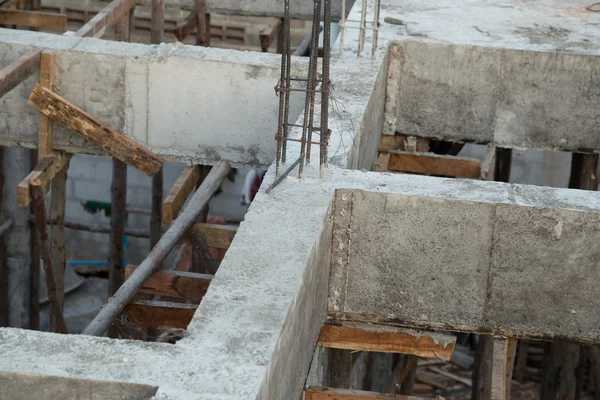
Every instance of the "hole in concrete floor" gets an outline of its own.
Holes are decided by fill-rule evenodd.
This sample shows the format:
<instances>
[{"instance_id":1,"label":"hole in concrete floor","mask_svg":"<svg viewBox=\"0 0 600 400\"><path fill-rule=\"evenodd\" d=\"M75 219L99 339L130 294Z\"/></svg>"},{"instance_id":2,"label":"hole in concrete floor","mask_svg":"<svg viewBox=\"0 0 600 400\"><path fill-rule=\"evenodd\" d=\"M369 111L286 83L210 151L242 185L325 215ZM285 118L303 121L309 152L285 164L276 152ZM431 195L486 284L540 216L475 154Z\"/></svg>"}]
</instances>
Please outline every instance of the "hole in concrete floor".
<instances>
[{"instance_id":1,"label":"hole in concrete floor","mask_svg":"<svg viewBox=\"0 0 600 400\"><path fill-rule=\"evenodd\" d=\"M65 286L66 290L64 316L70 333L81 333L106 302L108 293L108 257L110 249L110 227L112 159L108 157L77 155L71 159L67 182L66 221L66 246L67 266L65 276ZM196 305L200 302L201 296L193 293L191 298L186 298L192 289L205 290L210 282L192 276L189 271L208 272L194 267L198 262L192 244L187 242L174 249L164 263L172 275L164 276L167 292L182 291L178 296L159 296L155 294L141 293L134 299L136 303L118 321L120 337L129 339L154 340L159 337L166 342L175 342L191 319ZM242 220L261 183L264 171L240 169L233 169L209 204L208 222L215 230L205 232L211 255L218 264L224 257L228 244L221 242L233 237L236 228ZM132 168L128 168L126 203L128 211L124 243L126 264L139 265L149 252L149 235L151 200L151 179ZM186 165L179 163L166 163L163 169L163 201ZM43 274L40 281L40 330L48 331L48 302ZM125 276L132 271L128 269Z\"/></svg>"}]
</instances>

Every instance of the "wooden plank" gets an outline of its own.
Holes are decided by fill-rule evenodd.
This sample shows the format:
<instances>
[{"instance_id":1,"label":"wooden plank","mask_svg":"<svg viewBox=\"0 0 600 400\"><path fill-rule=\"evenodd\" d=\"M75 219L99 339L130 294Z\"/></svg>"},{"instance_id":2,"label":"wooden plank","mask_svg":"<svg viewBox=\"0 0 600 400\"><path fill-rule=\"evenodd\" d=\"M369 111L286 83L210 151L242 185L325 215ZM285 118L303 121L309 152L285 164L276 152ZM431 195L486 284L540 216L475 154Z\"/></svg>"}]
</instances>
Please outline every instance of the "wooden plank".
<instances>
[{"instance_id":1,"label":"wooden plank","mask_svg":"<svg viewBox=\"0 0 600 400\"><path fill-rule=\"evenodd\" d=\"M196 223L187 231L187 236L196 235L200 235L204 240L208 247L222 249L228 249L230 246L234 238L238 228L232 226L202 223Z\"/></svg>"},{"instance_id":2,"label":"wooden plank","mask_svg":"<svg viewBox=\"0 0 600 400\"><path fill-rule=\"evenodd\" d=\"M52 152L47 156L38 162L38 163L34 170L26 177L20 183L17 188L17 203L19 207L27 207L31 202L32 198L30 185L31 181L35 179L39 180L45 193L47 193L50 187L50 183L54 178L68 163L71 156L65 153L59 152Z\"/></svg>"},{"instance_id":3,"label":"wooden plank","mask_svg":"<svg viewBox=\"0 0 600 400\"><path fill-rule=\"evenodd\" d=\"M0 71L0 98L1 98L34 73L40 68L40 58L42 50L37 48L29 51Z\"/></svg>"},{"instance_id":4,"label":"wooden plank","mask_svg":"<svg viewBox=\"0 0 600 400\"><path fill-rule=\"evenodd\" d=\"M6 242L4 237L0 237L0 327L9 327L9 301L8 268L6 253ZM4 201L4 147L0 147L0 213L4 214L4 207L3 209Z\"/></svg>"},{"instance_id":5,"label":"wooden plank","mask_svg":"<svg viewBox=\"0 0 600 400\"><path fill-rule=\"evenodd\" d=\"M278 37L280 30L282 30L282 20L277 20L276 24L270 25L266 28L262 29L259 33L259 37L261 45L262 52L267 52L272 42Z\"/></svg>"},{"instance_id":6,"label":"wooden plank","mask_svg":"<svg viewBox=\"0 0 600 400\"><path fill-rule=\"evenodd\" d=\"M52 150L53 120L44 114L40 113L38 148L38 161L46 157ZM55 84L55 52L47 49L42 51L40 63L40 84L52 92Z\"/></svg>"},{"instance_id":7,"label":"wooden plank","mask_svg":"<svg viewBox=\"0 0 600 400\"><path fill-rule=\"evenodd\" d=\"M52 265L50 247L48 243L48 238L45 221L45 205L43 187L42 183L39 179L35 179L31 182L33 201L33 206L36 219L36 229L38 234L37 238L41 252L49 301L49 313L50 327L51 331L59 333L68 333L61 309L58 304L56 282Z\"/></svg>"},{"instance_id":8,"label":"wooden plank","mask_svg":"<svg viewBox=\"0 0 600 400\"><path fill-rule=\"evenodd\" d=\"M197 26L197 22L198 20L195 13L191 13L187 20L176 27L173 33L176 37L178 41L183 42L193 31Z\"/></svg>"},{"instance_id":9,"label":"wooden plank","mask_svg":"<svg viewBox=\"0 0 600 400\"><path fill-rule=\"evenodd\" d=\"M388 167L390 171L404 172L426 174L441 176L470 178L475 179L479 179L480 175L480 164L479 160L458 157L419 153L414 153L395 151L389 153L390 157Z\"/></svg>"},{"instance_id":10,"label":"wooden plank","mask_svg":"<svg viewBox=\"0 0 600 400\"><path fill-rule=\"evenodd\" d=\"M135 142L96 119L78 107L40 85L36 84L28 100L28 104L34 106L41 112L73 130L88 140L102 148L114 157L139 170L149 176L153 176L162 167L163 159Z\"/></svg>"},{"instance_id":11,"label":"wooden plank","mask_svg":"<svg viewBox=\"0 0 600 400\"><path fill-rule=\"evenodd\" d=\"M378 157L378 158L375 164L375 171L378 172L388 172L388 166L390 158L390 154L388 153L381 153Z\"/></svg>"},{"instance_id":12,"label":"wooden plank","mask_svg":"<svg viewBox=\"0 0 600 400\"><path fill-rule=\"evenodd\" d=\"M196 166L186 166L167 195L162 205L163 221L164 224L169 224L176 218L183 206L186 200L194 190L200 179L200 167Z\"/></svg>"},{"instance_id":13,"label":"wooden plank","mask_svg":"<svg viewBox=\"0 0 600 400\"><path fill-rule=\"evenodd\" d=\"M303 400L370 400L374 399L419 400L422 398L413 396L397 394L388 394L364 391L360 390L342 389L323 387L309 387L304 392Z\"/></svg>"},{"instance_id":14,"label":"wooden plank","mask_svg":"<svg viewBox=\"0 0 600 400\"><path fill-rule=\"evenodd\" d=\"M107 27L121 20L136 4L138 0L114 0L103 9L74 34L75 36L86 37L99 37L103 35Z\"/></svg>"},{"instance_id":15,"label":"wooden plank","mask_svg":"<svg viewBox=\"0 0 600 400\"><path fill-rule=\"evenodd\" d=\"M517 338L495 337L493 343L493 356L491 396L491 400L509 400L510 394L513 367L516 352Z\"/></svg>"},{"instance_id":16,"label":"wooden plank","mask_svg":"<svg viewBox=\"0 0 600 400\"><path fill-rule=\"evenodd\" d=\"M201 301L205 294L213 278L212 275L201 274L172 270L159 270L152 275L144 284L140 290L140 292L186 299L194 301ZM133 265L128 265L125 270L125 281L129 278L137 266Z\"/></svg>"},{"instance_id":17,"label":"wooden plank","mask_svg":"<svg viewBox=\"0 0 600 400\"><path fill-rule=\"evenodd\" d=\"M207 13L206 4L206 0L196 0L195 12L197 20L197 28L196 45L210 47L210 18Z\"/></svg>"},{"instance_id":18,"label":"wooden plank","mask_svg":"<svg viewBox=\"0 0 600 400\"><path fill-rule=\"evenodd\" d=\"M525 339L521 339L519 342L517 358L515 362L515 379L519 382L524 383L525 379L525 373L527 366L527 362L529 346L529 340Z\"/></svg>"},{"instance_id":19,"label":"wooden plank","mask_svg":"<svg viewBox=\"0 0 600 400\"><path fill-rule=\"evenodd\" d=\"M125 308L125 311L128 315L130 321L140 328L151 328L160 329L179 328L186 329L197 308L197 305L190 304L145 300L140 300L129 303Z\"/></svg>"},{"instance_id":20,"label":"wooden plank","mask_svg":"<svg viewBox=\"0 0 600 400\"><path fill-rule=\"evenodd\" d=\"M423 332L388 326L345 322L341 325L325 324L321 331L318 344L324 347L342 349L365 351L386 352L410 354L417 356L450 360L456 341L456 337L437 333Z\"/></svg>"},{"instance_id":21,"label":"wooden plank","mask_svg":"<svg viewBox=\"0 0 600 400\"><path fill-rule=\"evenodd\" d=\"M57 299L60 310L62 311L64 307L64 299L65 293L64 278L66 263L65 240L65 215L67 179L67 172L70 161L67 161L66 165L59 171L51 183L50 217L53 222L50 229L50 240L52 264L56 283L57 293ZM65 157L69 160L71 158Z\"/></svg>"},{"instance_id":22,"label":"wooden plank","mask_svg":"<svg viewBox=\"0 0 600 400\"><path fill-rule=\"evenodd\" d=\"M405 150L405 136L395 135L382 135L378 147L378 152L386 152L398 150Z\"/></svg>"},{"instance_id":23,"label":"wooden plank","mask_svg":"<svg viewBox=\"0 0 600 400\"><path fill-rule=\"evenodd\" d=\"M5 25L10 25L25 26L42 29L59 30L66 30L67 24L67 18L66 14L61 14L33 11L12 10L0 9L0 24Z\"/></svg>"},{"instance_id":24,"label":"wooden plank","mask_svg":"<svg viewBox=\"0 0 600 400\"><path fill-rule=\"evenodd\" d=\"M474 400L489 400L491 397L491 387L493 347L493 337L490 335L479 335L479 340L476 351L475 364L473 371L473 385L471 398Z\"/></svg>"},{"instance_id":25,"label":"wooden plank","mask_svg":"<svg viewBox=\"0 0 600 400\"><path fill-rule=\"evenodd\" d=\"M151 44L160 44L164 39L165 12L165 0L152 0L151 30Z\"/></svg>"},{"instance_id":26,"label":"wooden plank","mask_svg":"<svg viewBox=\"0 0 600 400\"><path fill-rule=\"evenodd\" d=\"M490 180L492 172L495 165L496 149L496 145L492 143L487 145L486 151L483 162L481 168L480 179L485 180Z\"/></svg>"},{"instance_id":27,"label":"wooden plank","mask_svg":"<svg viewBox=\"0 0 600 400\"><path fill-rule=\"evenodd\" d=\"M112 206L110 218L111 227L110 232L109 277L109 296L112 296L121 286L124 280L124 271L125 267L124 262L125 255L124 244L124 237L126 214L127 172L127 165L116 158L112 158L111 202ZM118 338L118 331L114 325L108 332L109 337L114 338Z\"/></svg>"}]
</instances>

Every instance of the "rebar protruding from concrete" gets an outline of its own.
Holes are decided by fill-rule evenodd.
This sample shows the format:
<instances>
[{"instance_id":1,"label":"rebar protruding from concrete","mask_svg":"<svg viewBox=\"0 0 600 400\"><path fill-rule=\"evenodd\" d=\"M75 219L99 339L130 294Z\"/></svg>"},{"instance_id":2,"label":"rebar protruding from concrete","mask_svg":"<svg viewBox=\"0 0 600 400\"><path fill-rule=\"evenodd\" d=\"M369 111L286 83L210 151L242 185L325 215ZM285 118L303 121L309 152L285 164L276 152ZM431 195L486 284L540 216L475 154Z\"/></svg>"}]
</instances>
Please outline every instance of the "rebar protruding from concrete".
<instances>
[{"instance_id":1,"label":"rebar protruding from concrete","mask_svg":"<svg viewBox=\"0 0 600 400\"><path fill-rule=\"evenodd\" d=\"M378 36L381 2L381 0L374 0L374 17L370 28L367 28L366 14L367 10L367 0L362 0L361 9L361 20L350 20L346 19L346 0L342 0L342 17L339 24L340 26L340 57L342 57L344 52L344 45L345 29L359 29L359 41L357 55L359 57L364 49L365 39L367 29L372 29L373 33L372 44L372 52L371 57L374 59L378 44ZM359 26L347 26L347 22L359 23Z\"/></svg>"},{"instance_id":2,"label":"rebar protruding from concrete","mask_svg":"<svg viewBox=\"0 0 600 400\"><path fill-rule=\"evenodd\" d=\"M317 143L320 147L320 174L322 178L327 164L327 148L329 135L328 122L329 92L330 36L331 14L331 0L314 0L314 7L311 34L303 42L294 55L299 55L306 45L310 44L308 73L306 78L291 78L290 73L291 56L289 20L290 20L290 0L285 0L284 4L283 33L284 42L281 67L281 75L275 90L280 97L278 129L275 137L277 142L276 179L267 192L274 188L293 168L298 167L298 177L302 178L304 163L309 164L311 157L311 146ZM289 123L288 117L289 109L289 95L292 91L305 93L304 117L301 125L302 131L300 139L288 137L288 129L299 125ZM282 174L280 169L286 162L288 141L300 142L300 158ZM319 35L322 29L320 25L322 8L324 10L323 19L324 29L324 37L322 66L323 70L321 76L318 75ZM315 100L317 93L321 95L321 118L320 126L313 126L315 111ZM304 83L304 88L291 87L291 81ZM312 133L320 134L320 138L317 142L313 142ZM322 89L316 89L320 83Z\"/></svg>"},{"instance_id":3,"label":"rebar protruding from concrete","mask_svg":"<svg viewBox=\"0 0 600 400\"><path fill-rule=\"evenodd\" d=\"M109 300L90 324L81 334L99 336L105 332L113 321L123 310L143 285L160 266L173 248L195 221L202 209L206 206L230 171L230 167L227 162L223 161L213 168L191 199L186 207L180 215L173 223L147 257Z\"/></svg>"},{"instance_id":4,"label":"rebar protruding from concrete","mask_svg":"<svg viewBox=\"0 0 600 400\"><path fill-rule=\"evenodd\" d=\"M37 235L42 258L50 308L49 317L51 330L58 333L68 333L68 331L58 301L58 297L54 272L51 261L51 253L48 241L48 236L45 221L45 211L44 192L42 184L38 179L31 180L32 203L35 211Z\"/></svg>"}]
</instances>

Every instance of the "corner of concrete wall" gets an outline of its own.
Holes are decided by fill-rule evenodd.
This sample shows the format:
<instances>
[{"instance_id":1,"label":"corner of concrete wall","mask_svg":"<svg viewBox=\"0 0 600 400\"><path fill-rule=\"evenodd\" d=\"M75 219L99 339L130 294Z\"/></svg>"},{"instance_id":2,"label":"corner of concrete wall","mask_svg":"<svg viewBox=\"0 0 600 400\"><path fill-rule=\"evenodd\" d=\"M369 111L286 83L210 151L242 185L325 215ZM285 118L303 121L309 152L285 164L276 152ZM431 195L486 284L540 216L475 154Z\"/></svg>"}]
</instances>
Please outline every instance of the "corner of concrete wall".
<instances>
[{"instance_id":1,"label":"corner of concrete wall","mask_svg":"<svg viewBox=\"0 0 600 400\"><path fill-rule=\"evenodd\" d=\"M316 239L301 281L294 300L289 310L268 369L256 399L297 399L301 397L313 358L315 348L321 328L327 316L327 303L330 261L332 250L332 242L333 218L332 213L333 201L324 217L322 229Z\"/></svg>"},{"instance_id":2,"label":"corner of concrete wall","mask_svg":"<svg viewBox=\"0 0 600 400\"><path fill-rule=\"evenodd\" d=\"M153 397L159 387L154 386L121 382L93 380L44 375L19 373L15 372L0 372L0 398L7 399L20 399L24 400L53 399L104 399L113 398L135 400L147 400Z\"/></svg>"},{"instance_id":3,"label":"corner of concrete wall","mask_svg":"<svg viewBox=\"0 0 600 400\"><path fill-rule=\"evenodd\" d=\"M331 240L333 245L332 249L330 270L329 275L328 313L336 313L343 312L345 301L349 254L350 250L350 226L352 214L353 198L354 189L337 189L335 192L334 201L332 207L332 236Z\"/></svg>"},{"instance_id":4,"label":"corner of concrete wall","mask_svg":"<svg viewBox=\"0 0 600 400\"><path fill-rule=\"evenodd\" d=\"M362 169L371 170L377 157L377 149L384 127L384 117L386 102L386 95L388 76L389 59L390 47L388 46L381 64L375 81L358 131L354 139L354 144L349 155L347 167L353 169Z\"/></svg>"}]
</instances>

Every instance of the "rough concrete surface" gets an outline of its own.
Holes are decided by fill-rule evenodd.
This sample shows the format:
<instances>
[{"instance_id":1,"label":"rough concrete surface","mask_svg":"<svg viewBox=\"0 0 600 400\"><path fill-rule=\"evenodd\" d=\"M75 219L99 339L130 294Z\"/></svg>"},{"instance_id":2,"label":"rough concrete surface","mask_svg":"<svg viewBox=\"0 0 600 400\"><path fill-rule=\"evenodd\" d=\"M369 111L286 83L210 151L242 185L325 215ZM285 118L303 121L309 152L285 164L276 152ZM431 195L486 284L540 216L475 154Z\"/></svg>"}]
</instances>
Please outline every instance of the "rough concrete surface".
<instances>
[{"instance_id":1,"label":"rough concrete surface","mask_svg":"<svg viewBox=\"0 0 600 400\"><path fill-rule=\"evenodd\" d=\"M600 49L598 44L600 15L585 8L590 4L560 0L539 0L526 2L489 0L483 1L430 1L410 0L401 2L390 2L389 7L384 7L383 17L390 16L404 21L404 25L386 25L396 29L396 40L400 41L402 50L397 55L398 61L391 59L390 79L400 81L392 87L399 92L390 98L395 103L387 104L387 110L394 110L385 118L400 134L447 139L462 139L485 143L493 141L506 147L573 150L600 149L600 143L593 128L597 122L596 110L600 101L596 71Z\"/></svg>"},{"instance_id":2,"label":"rough concrete surface","mask_svg":"<svg viewBox=\"0 0 600 400\"><path fill-rule=\"evenodd\" d=\"M175 161L210 164L225 159L238 166L260 167L269 166L275 157L275 143L273 137L276 132L278 101L274 88L279 78L280 57L274 54L242 52L232 50L214 49L176 44L154 46L67 37L45 34L54 39L50 44L46 37L40 43L57 50L57 88L60 95L118 131L165 157ZM1 100L9 106L0 110L3 128L0 132L0 144L33 147L37 144L38 112L26 103L31 89L38 78L34 76L18 86ZM38 43L41 34L0 29L0 52L6 65ZM94 146L66 128L61 127L55 130L54 147L72 152L98 153ZM303 106L303 100L294 94L291 98L290 119L295 120ZM301 69L306 63L298 59L297 64Z\"/></svg>"},{"instance_id":3,"label":"rough concrete surface","mask_svg":"<svg viewBox=\"0 0 600 400\"><path fill-rule=\"evenodd\" d=\"M402 215L403 204L411 205L412 219L422 231L438 238L439 249L433 241L426 242L434 253L426 256L429 261L448 251L447 245L465 246L463 237L471 237L470 252L461 260L484 256L485 251L476 246L491 230L474 216L489 217L491 205L511 207L514 213L546 207L561 215L584 214L597 218L600 207L600 193L397 174L382 174L329 168L324 180L319 180L317 168L307 167L304 180L289 177L269 194L263 192L274 177L273 167L268 173L260 193L252 205L203 301L188 328L188 335L175 345L112 340L101 338L47 334L0 328L0 371L6 371L146 384L159 386L156 397L160 399L233 399L278 398L286 387L290 398L297 398L309 368L320 325L324 321L327 302L323 293L329 247L327 236L330 223L331 207L336 189L358 189L394 199L380 205L392 215ZM407 311L401 306L418 306L427 311L427 301L440 301L451 295L449 303L457 306L477 297L475 293L467 293L458 285L454 294L432 273L441 292L413 299L400 296L395 303L385 305L386 315L381 316L376 290L363 291L368 282L348 281L354 291L347 291L346 300L363 316L390 318ZM586 298L573 313L558 306L547 308L549 313L569 314L571 324L544 331L555 318L532 314L541 333L551 334L568 333L593 322L574 319L578 314L590 319L593 306ZM480 281L479 293L485 293L486 284L477 274L477 268L484 271L487 265L471 262L471 274L460 273L450 259L446 264L425 264L422 268L438 265L460 285L467 281L476 290L475 282ZM395 269L381 257L374 257L360 267L364 270L374 269L371 285L377 285L377 262L389 272L401 274L395 279L386 276L386 282L401 286L406 274L399 268ZM451 227L458 211L474 214L462 225L458 222L462 236L428 232L426 227L434 227L438 218ZM573 224L563 222L564 238L571 229L586 229L582 240L597 240L596 230L573 219ZM509 319L488 314L495 318L493 328L520 330L521 318ZM345 308L332 309L337 297L330 283L328 312L338 315ZM467 322L477 319L473 308L465 308L459 316ZM452 321L453 315L449 313L441 321L413 319L414 324L430 325L436 322ZM421 286L431 285L430 279L413 265L408 265L416 275L425 280ZM349 296L362 296L364 307L359 309L356 301ZM381 228L397 229L391 217ZM332 252L332 274L340 268ZM363 234L374 225L368 224L353 234ZM599 339L585 332L577 336L582 339ZM507 317L516 307L511 306L499 316ZM538 278L558 290L545 275ZM424 246L406 239L405 246ZM423 203L429 213L417 213ZM402 248L397 247L396 253L401 260ZM411 262L417 262L415 250ZM537 245L528 241L529 247Z\"/></svg>"},{"instance_id":4,"label":"rough concrete surface","mask_svg":"<svg viewBox=\"0 0 600 400\"><path fill-rule=\"evenodd\" d=\"M334 243L343 243L332 257L329 312L344 318L345 314L357 318L403 322L412 325L450 328L501 333L507 331L520 334L548 337L558 336L593 341L600 339L595 316L597 291L594 285L600 258L594 244L600 239L598 204L598 194L591 195L589 204L581 206L565 201L568 192L583 193L578 191L496 184L505 188L504 196L494 201L483 201L475 194L471 200L414 196L345 190L338 191L334 208Z\"/></svg>"},{"instance_id":5,"label":"rough concrete surface","mask_svg":"<svg viewBox=\"0 0 600 400\"><path fill-rule=\"evenodd\" d=\"M126 400L144 400L149 399L156 393L157 387L137 384L90 380L17 373L10 373L0 372L0 398L7 399L35 400L44 399L89 400L121 399Z\"/></svg>"}]
</instances>

